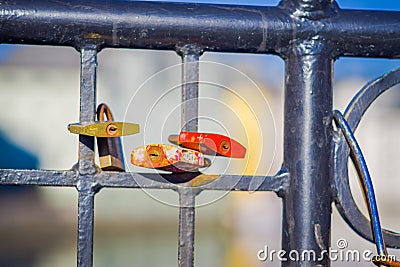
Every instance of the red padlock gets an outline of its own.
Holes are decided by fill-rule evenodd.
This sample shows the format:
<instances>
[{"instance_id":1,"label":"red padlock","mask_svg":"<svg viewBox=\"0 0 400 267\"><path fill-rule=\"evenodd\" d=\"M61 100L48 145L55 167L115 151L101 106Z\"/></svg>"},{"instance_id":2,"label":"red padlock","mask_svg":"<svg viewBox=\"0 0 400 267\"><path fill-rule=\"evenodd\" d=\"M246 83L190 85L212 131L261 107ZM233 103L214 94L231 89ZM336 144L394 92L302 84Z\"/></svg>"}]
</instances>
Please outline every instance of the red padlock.
<instances>
[{"instance_id":1,"label":"red padlock","mask_svg":"<svg viewBox=\"0 0 400 267\"><path fill-rule=\"evenodd\" d=\"M228 137L223 135L210 133L188 132L182 132L178 135L170 135L168 139L171 143L184 147L191 149L196 150L208 155L213 155L229 157L234 158L244 158L246 154L246 148L238 142Z\"/></svg>"}]
</instances>

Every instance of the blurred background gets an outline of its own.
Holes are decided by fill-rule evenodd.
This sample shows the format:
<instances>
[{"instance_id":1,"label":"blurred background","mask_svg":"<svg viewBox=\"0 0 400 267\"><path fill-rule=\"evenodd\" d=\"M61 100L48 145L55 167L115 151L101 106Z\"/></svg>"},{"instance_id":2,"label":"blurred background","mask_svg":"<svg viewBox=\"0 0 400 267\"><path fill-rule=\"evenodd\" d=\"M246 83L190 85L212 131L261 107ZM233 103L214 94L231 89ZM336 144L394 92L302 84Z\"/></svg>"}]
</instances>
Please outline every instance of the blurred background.
<instances>
[{"instance_id":1,"label":"blurred background","mask_svg":"<svg viewBox=\"0 0 400 267\"><path fill-rule=\"evenodd\" d=\"M79 53L72 48L0 45L0 150L0 168L49 169L70 169L77 160L78 138L67 131L67 124L78 121L79 101ZM205 53L201 58L199 128L203 131L227 134L246 145L249 152L244 160L213 158L213 164L205 173L223 173L273 175L278 171L282 162L284 62L276 56ZM129 162L129 153L133 148L150 143L167 143L167 135L179 133L180 126L180 58L173 52L105 49L98 56L98 103L105 102L111 107L116 120L124 120L141 124L141 133L123 139L127 170L145 172L152 171L133 167ZM178 198L175 192L151 190L104 189L96 196L94 261L96 266L177 266ZM76 266L77 194L76 189L66 188L1 187L0 248L0 266L16 267ZM195 266L281 266L278 260L261 262L257 258L257 252L266 246L270 249L280 250L281 222L281 200L273 193L234 192L228 193L203 192L197 199ZM396 167L400 165L400 143L399 139L400 93L397 87L386 93L375 102L364 118L356 134L365 154L374 182L383 225L387 228L399 231L400 210L397 204L400 200L397 188L400 184ZM334 107L343 110L354 95L365 83L400 65L398 60L340 58L334 64ZM374 245L362 239L352 232L333 206L332 223L332 248L336 248L336 241L341 238L347 239L349 249L369 250L375 251ZM390 1L339 0L341 8L400 10L400 2ZM349 165L352 190L359 206L366 213L354 169ZM331 266L366 266L366 262L333 262ZM252 1L245 4L276 5L278 1ZM218 1L218 3L243 3L237 0ZM400 258L399 252L390 249L390 253Z\"/></svg>"}]
</instances>

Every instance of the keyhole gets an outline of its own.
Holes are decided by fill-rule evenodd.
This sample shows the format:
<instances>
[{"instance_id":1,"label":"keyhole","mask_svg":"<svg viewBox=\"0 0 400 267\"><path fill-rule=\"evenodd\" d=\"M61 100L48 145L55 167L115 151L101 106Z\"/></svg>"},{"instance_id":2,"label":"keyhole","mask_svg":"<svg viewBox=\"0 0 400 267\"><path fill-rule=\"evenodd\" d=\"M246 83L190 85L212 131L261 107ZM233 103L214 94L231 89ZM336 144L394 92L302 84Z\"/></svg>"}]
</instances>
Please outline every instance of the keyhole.
<instances>
[{"instance_id":1,"label":"keyhole","mask_svg":"<svg viewBox=\"0 0 400 267\"><path fill-rule=\"evenodd\" d=\"M223 153L227 153L228 152L230 148L230 144L227 140L223 140L222 142L221 140L220 146L221 150Z\"/></svg>"},{"instance_id":2,"label":"keyhole","mask_svg":"<svg viewBox=\"0 0 400 267\"><path fill-rule=\"evenodd\" d=\"M150 158L152 161L156 160L159 156L159 154L154 152L149 154Z\"/></svg>"},{"instance_id":3,"label":"keyhole","mask_svg":"<svg viewBox=\"0 0 400 267\"><path fill-rule=\"evenodd\" d=\"M106 129L108 135L112 136L116 134L118 130L118 127L114 124L109 124Z\"/></svg>"},{"instance_id":4,"label":"keyhole","mask_svg":"<svg viewBox=\"0 0 400 267\"><path fill-rule=\"evenodd\" d=\"M149 147L146 152L148 161L150 161L152 163L159 163L162 159L162 149L158 147L156 147L152 146L154 147Z\"/></svg>"}]
</instances>

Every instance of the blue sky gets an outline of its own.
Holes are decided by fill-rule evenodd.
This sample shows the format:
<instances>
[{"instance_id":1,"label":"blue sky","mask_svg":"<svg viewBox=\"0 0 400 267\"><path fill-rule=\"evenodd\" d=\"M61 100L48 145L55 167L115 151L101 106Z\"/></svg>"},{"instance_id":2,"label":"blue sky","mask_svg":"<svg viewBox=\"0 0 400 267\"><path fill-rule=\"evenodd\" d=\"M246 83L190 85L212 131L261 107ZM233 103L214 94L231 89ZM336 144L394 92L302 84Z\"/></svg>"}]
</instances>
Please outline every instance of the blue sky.
<instances>
[{"instance_id":1,"label":"blue sky","mask_svg":"<svg viewBox=\"0 0 400 267\"><path fill-rule=\"evenodd\" d=\"M390 70L399 66L400 60L377 59L341 58L335 64L335 78L338 79L344 78L350 74L353 75L362 76L367 78L371 77L372 78L379 76L385 72ZM341 8L356 9L365 9L388 10L400 11L400 1L396 0L336 0ZM249 0L245 1L235 0L220 0L216 1L210 0L174 0L178 2L216 3L231 4L262 5L277 5L280 0ZM18 51L18 49L11 45L0 45L0 64L8 58L14 53Z\"/></svg>"},{"instance_id":2,"label":"blue sky","mask_svg":"<svg viewBox=\"0 0 400 267\"><path fill-rule=\"evenodd\" d=\"M400 10L400 1L396 0L335 0L341 8L358 9L367 9L388 10ZM267 5L265 6L277 5L279 2L279 0L171 0L177 2L185 2L208 3L215 3L232 4L255 5Z\"/></svg>"}]
</instances>

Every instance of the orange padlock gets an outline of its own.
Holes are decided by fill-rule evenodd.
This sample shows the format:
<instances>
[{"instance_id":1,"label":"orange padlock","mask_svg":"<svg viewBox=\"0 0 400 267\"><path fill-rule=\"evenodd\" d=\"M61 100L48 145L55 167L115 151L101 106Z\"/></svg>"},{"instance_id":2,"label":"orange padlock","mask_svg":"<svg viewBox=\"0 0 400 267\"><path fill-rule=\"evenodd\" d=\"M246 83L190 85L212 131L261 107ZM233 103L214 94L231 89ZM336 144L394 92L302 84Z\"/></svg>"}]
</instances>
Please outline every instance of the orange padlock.
<instances>
[{"instance_id":1,"label":"orange padlock","mask_svg":"<svg viewBox=\"0 0 400 267\"><path fill-rule=\"evenodd\" d=\"M168 171L175 172L179 172L196 171L201 168L210 166L210 160L204 157L204 154L198 151L171 145L159 144L152 144L150 145L142 146L135 149L131 152L131 163L137 166Z\"/></svg>"}]
</instances>

